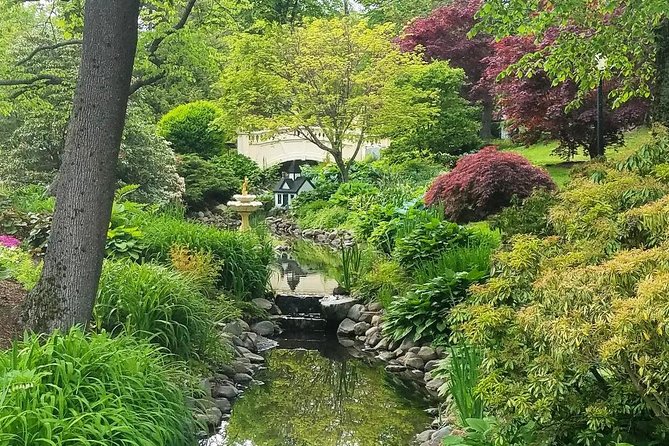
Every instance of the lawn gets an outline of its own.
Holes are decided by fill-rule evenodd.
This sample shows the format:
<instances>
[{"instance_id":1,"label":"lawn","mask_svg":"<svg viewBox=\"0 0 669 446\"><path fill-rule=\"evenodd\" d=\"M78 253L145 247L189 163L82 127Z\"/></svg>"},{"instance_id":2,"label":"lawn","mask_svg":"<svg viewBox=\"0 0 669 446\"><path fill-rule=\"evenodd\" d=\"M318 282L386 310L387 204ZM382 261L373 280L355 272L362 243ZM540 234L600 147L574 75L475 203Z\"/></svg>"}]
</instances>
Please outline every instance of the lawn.
<instances>
[{"instance_id":1,"label":"lawn","mask_svg":"<svg viewBox=\"0 0 669 446\"><path fill-rule=\"evenodd\" d=\"M562 186L568 182L571 168L578 163L587 162L589 158L583 155L578 155L569 161L565 161L551 153L559 144L555 141L548 141L535 144L528 147L520 145L514 146L509 146L505 149L519 154L525 157L531 162L537 166L544 167L559 186ZM625 145L617 149L609 149L608 154L609 159L616 161L622 160L628 157L628 156L650 140L651 136L648 128L641 128L628 132L625 136Z\"/></svg>"}]
</instances>

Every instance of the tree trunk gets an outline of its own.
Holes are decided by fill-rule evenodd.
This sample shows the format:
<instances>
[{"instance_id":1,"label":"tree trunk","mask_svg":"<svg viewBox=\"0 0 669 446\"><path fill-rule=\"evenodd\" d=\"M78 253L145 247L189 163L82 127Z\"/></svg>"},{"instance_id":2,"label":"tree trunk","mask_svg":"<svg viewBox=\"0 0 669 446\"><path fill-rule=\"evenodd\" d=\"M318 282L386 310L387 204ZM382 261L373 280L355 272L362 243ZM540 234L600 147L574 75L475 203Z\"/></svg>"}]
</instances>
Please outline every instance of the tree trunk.
<instances>
[{"instance_id":1,"label":"tree trunk","mask_svg":"<svg viewBox=\"0 0 669 446\"><path fill-rule=\"evenodd\" d=\"M656 71L657 69L656 84L654 90L654 98L652 110L653 120L654 121L669 127L669 20L665 19L655 30L656 60Z\"/></svg>"},{"instance_id":2,"label":"tree trunk","mask_svg":"<svg viewBox=\"0 0 669 446\"><path fill-rule=\"evenodd\" d=\"M344 183L349 181L349 167L345 161L344 162L343 156L341 151L332 154L335 162L339 170L340 174L340 180Z\"/></svg>"},{"instance_id":3,"label":"tree trunk","mask_svg":"<svg viewBox=\"0 0 669 446\"><path fill-rule=\"evenodd\" d=\"M66 330L76 324L86 325L91 318L100 276L116 181L116 166L124 124L137 40L139 0L87 0L85 4L83 47L78 79L56 194L56 206L43 271L37 286L29 295L24 308L25 327L38 332L47 332L57 329Z\"/></svg>"},{"instance_id":4,"label":"tree trunk","mask_svg":"<svg viewBox=\"0 0 669 446\"><path fill-rule=\"evenodd\" d=\"M492 124L494 109L494 105L492 101L484 101L482 108L482 115L480 137L485 140L489 140L493 138L492 131Z\"/></svg>"}]
</instances>

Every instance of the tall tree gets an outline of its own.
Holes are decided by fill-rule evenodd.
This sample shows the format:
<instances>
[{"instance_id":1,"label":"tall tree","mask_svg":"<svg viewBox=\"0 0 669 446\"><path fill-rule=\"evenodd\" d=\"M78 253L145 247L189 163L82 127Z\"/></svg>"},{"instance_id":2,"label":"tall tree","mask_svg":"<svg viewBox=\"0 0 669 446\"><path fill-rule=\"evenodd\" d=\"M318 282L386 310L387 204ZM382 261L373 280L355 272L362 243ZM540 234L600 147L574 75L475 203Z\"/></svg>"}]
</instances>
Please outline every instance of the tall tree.
<instances>
[{"instance_id":1,"label":"tall tree","mask_svg":"<svg viewBox=\"0 0 669 446\"><path fill-rule=\"evenodd\" d=\"M608 94L616 106L634 97L649 97L653 92L655 101L664 101L660 94L669 90L665 88L656 89L657 70L662 71L660 79L666 79L667 62L665 57L656 58L657 51L664 48L669 30L664 24L669 10L669 2L662 0L629 1L623 0L600 1L586 0L565 0L547 2L543 0L485 0L479 15L478 30L500 38L507 36L528 36L539 42L550 36L554 43L538 52L526 54L508 73L524 76L543 70L555 83L570 80L578 86L579 100L595 89L602 75L596 68L598 56L606 56L607 65L603 75L605 79L618 79L617 86Z\"/></svg>"},{"instance_id":2,"label":"tall tree","mask_svg":"<svg viewBox=\"0 0 669 446\"><path fill-rule=\"evenodd\" d=\"M65 145L66 149L56 196L56 204L48 250L40 280L28 297L25 307L24 320L28 328L39 331L68 328L75 324L87 324L91 317L98 286L116 181L115 169L123 131L137 41L137 25L139 10L139 0L87 0L85 4L82 55L73 108Z\"/></svg>"},{"instance_id":3,"label":"tall tree","mask_svg":"<svg viewBox=\"0 0 669 446\"><path fill-rule=\"evenodd\" d=\"M428 60L448 60L452 65L463 69L468 79L467 96L471 101L480 103L482 107L481 132L481 137L488 139L492 137L491 130L494 107L494 99L490 84L480 82L487 66L486 58L493 54L493 39L488 35L481 33L473 37L468 36L476 24L476 15L481 7L482 0L456 0L451 3L434 10L428 16L417 18L406 27L400 40L400 45L403 50L413 51L419 48L423 51Z\"/></svg>"},{"instance_id":4,"label":"tall tree","mask_svg":"<svg viewBox=\"0 0 669 446\"><path fill-rule=\"evenodd\" d=\"M357 21L352 16L327 20L320 19L293 30L283 27L271 27L263 34L242 34L230 40L231 52L220 83L226 110L237 115L237 122L245 129L270 129L276 132L292 131L327 152L338 166L342 180L347 182L351 164L368 139L399 134L425 124L438 112L432 90L426 90L414 83L400 81L427 69L427 64L417 55L400 52L392 41L392 25L371 27L364 21Z\"/></svg>"}]
</instances>

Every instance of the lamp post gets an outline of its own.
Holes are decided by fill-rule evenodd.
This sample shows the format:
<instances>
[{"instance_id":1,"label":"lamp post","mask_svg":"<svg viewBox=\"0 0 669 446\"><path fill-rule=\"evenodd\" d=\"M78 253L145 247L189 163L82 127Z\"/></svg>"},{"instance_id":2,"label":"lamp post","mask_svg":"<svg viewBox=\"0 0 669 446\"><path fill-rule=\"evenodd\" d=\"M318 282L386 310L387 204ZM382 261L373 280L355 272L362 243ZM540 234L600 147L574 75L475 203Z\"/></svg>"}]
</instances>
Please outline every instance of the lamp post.
<instances>
[{"instance_id":1,"label":"lamp post","mask_svg":"<svg viewBox=\"0 0 669 446\"><path fill-rule=\"evenodd\" d=\"M599 72L599 81L597 91L597 126L596 131L597 157L602 157L604 154L604 112L605 100L603 88L603 83L604 73L607 68L607 58L599 53L596 57L597 69Z\"/></svg>"}]
</instances>

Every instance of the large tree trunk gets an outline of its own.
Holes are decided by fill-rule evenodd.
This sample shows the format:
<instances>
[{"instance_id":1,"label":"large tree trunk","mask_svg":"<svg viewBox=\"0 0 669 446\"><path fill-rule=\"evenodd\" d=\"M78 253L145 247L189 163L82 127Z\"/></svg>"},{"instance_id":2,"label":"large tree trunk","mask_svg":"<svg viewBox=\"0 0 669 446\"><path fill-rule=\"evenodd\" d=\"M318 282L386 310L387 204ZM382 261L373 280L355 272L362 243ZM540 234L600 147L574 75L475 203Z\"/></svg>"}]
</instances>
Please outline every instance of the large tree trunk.
<instances>
[{"instance_id":1,"label":"large tree trunk","mask_svg":"<svg viewBox=\"0 0 669 446\"><path fill-rule=\"evenodd\" d=\"M480 137L485 140L489 140L493 138L492 131L492 124L494 109L494 105L492 101L484 101L482 107L482 115Z\"/></svg>"},{"instance_id":2,"label":"large tree trunk","mask_svg":"<svg viewBox=\"0 0 669 446\"><path fill-rule=\"evenodd\" d=\"M116 166L124 124L137 40L139 0L87 0L85 4L83 49L74 101L56 195L56 206L42 275L36 287L29 295L24 310L24 320L26 327L39 332L47 332L57 329L65 330L76 324L87 324L91 318L100 276L116 180Z\"/></svg>"},{"instance_id":3,"label":"large tree trunk","mask_svg":"<svg viewBox=\"0 0 669 446\"><path fill-rule=\"evenodd\" d=\"M660 26L657 27L655 31L656 57L657 80L654 90L654 101L652 109L652 116L653 120L666 126L669 126L669 20L665 19Z\"/></svg>"}]
</instances>

